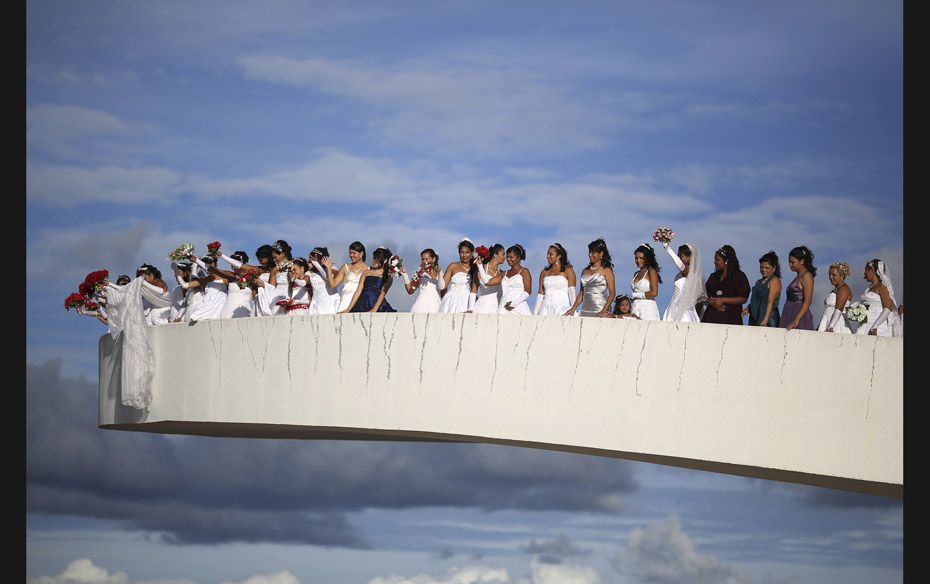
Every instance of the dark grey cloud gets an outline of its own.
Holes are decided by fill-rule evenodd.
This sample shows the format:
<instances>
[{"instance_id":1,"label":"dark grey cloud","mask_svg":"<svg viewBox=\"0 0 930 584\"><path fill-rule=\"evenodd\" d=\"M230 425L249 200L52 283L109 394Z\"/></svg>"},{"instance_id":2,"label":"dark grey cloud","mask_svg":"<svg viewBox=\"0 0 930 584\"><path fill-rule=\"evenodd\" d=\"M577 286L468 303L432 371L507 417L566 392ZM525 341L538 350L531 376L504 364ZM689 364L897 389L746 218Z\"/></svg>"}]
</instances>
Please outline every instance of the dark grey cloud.
<instances>
[{"instance_id":1,"label":"dark grey cloud","mask_svg":"<svg viewBox=\"0 0 930 584\"><path fill-rule=\"evenodd\" d=\"M541 563L552 564L561 564L567 558L589 555L590 551L579 547L569 538L563 535L559 535L555 540L537 542L533 540L525 546L521 547L521 550L528 554L536 555Z\"/></svg>"},{"instance_id":2,"label":"dark grey cloud","mask_svg":"<svg viewBox=\"0 0 930 584\"><path fill-rule=\"evenodd\" d=\"M433 553L432 557L439 560L444 560L449 559L455 556L455 553L447 548L443 548L438 550Z\"/></svg>"},{"instance_id":3,"label":"dark grey cloud","mask_svg":"<svg viewBox=\"0 0 930 584\"><path fill-rule=\"evenodd\" d=\"M327 441L229 439L182 437L97 429L97 390L95 381L62 377L56 362L27 365L27 511L35 513L62 514L109 519L126 528L147 530L175 543L280 542L365 548L365 538L354 529L344 514L369 508L394 509L440 506L478 508L490 511L504 509L615 512L618 498L637 489L630 464L612 459L487 445Z\"/></svg>"}]
</instances>

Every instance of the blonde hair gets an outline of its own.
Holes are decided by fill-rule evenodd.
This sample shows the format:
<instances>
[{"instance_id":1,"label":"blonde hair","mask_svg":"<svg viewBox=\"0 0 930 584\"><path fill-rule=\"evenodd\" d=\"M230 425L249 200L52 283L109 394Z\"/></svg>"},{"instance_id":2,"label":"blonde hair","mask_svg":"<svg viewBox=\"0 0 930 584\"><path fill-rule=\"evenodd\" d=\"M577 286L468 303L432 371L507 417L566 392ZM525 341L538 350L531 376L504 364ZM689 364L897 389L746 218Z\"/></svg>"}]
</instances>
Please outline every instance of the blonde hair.
<instances>
[{"instance_id":1,"label":"blonde hair","mask_svg":"<svg viewBox=\"0 0 930 584\"><path fill-rule=\"evenodd\" d=\"M844 277L848 277L850 273L850 267L846 262L836 261L829 266L832 268L836 268Z\"/></svg>"}]
</instances>

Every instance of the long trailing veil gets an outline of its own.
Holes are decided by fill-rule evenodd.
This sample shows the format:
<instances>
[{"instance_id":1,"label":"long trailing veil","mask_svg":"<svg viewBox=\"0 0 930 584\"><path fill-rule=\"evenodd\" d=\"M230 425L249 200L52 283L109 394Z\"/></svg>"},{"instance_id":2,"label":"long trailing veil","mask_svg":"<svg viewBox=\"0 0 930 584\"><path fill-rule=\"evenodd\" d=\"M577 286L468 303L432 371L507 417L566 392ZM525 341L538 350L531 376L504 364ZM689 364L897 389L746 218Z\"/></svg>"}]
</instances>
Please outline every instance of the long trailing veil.
<instances>
[{"instance_id":1,"label":"long trailing veil","mask_svg":"<svg viewBox=\"0 0 930 584\"><path fill-rule=\"evenodd\" d=\"M122 335L121 392L121 403L139 409L146 409L152 401L151 380L154 374L154 356L148 336L148 327L145 322L142 303L143 278L139 276L123 287L110 284L106 291L108 310L108 332L116 340Z\"/></svg>"},{"instance_id":2,"label":"long trailing veil","mask_svg":"<svg viewBox=\"0 0 930 584\"><path fill-rule=\"evenodd\" d=\"M678 303L675 307L670 319L673 323L679 321L684 313L694 307L697 303L702 302L707 299L704 274L701 267L701 255L697 246L690 242L685 244L691 251L691 257L689 267L689 272L686 278Z\"/></svg>"},{"instance_id":3,"label":"long trailing veil","mask_svg":"<svg viewBox=\"0 0 930 584\"><path fill-rule=\"evenodd\" d=\"M896 325L898 321L898 316L897 309L898 305L895 294L893 285L891 279L890 273L884 261L879 261L876 272L882 282L885 286L888 292L893 305L892 311L888 319L888 323L893 331L897 333L898 329Z\"/></svg>"}]
</instances>

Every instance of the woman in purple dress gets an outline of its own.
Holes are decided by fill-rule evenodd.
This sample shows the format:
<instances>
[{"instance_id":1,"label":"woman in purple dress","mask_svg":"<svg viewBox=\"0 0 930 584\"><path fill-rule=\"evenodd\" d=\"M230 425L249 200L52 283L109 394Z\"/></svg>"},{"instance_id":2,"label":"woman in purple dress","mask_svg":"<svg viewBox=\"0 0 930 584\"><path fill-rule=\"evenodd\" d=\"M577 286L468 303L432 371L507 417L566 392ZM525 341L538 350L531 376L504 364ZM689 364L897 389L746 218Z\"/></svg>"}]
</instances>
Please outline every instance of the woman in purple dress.
<instances>
[{"instance_id":1,"label":"woman in purple dress","mask_svg":"<svg viewBox=\"0 0 930 584\"><path fill-rule=\"evenodd\" d=\"M750 286L747 276L739 269L739 262L734 249L729 245L723 245L714 253L714 264L715 270L708 278L705 285L707 294L706 307L701 318L701 322L708 323L742 325L742 306L748 299L750 295Z\"/></svg>"},{"instance_id":2,"label":"woman in purple dress","mask_svg":"<svg viewBox=\"0 0 930 584\"><path fill-rule=\"evenodd\" d=\"M787 330L797 329L802 330L816 330L810 308L813 297L814 279L817 271L812 262L814 255L806 246L800 246L792 249L789 253L788 263L790 270L798 274L786 288L786 300L781 318L781 326Z\"/></svg>"}]
</instances>

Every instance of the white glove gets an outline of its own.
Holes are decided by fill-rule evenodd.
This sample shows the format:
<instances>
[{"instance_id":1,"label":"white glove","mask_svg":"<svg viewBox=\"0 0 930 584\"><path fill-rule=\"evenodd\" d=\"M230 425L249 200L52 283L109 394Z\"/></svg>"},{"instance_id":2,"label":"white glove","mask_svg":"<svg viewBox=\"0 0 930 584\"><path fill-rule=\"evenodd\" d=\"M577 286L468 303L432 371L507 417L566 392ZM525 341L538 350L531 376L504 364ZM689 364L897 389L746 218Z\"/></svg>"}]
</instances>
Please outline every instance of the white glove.
<instances>
[{"instance_id":1,"label":"white glove","mask_svg":"<svg viewBox=\"0 0 930 584\"><path fill-rule=\"evenodd\" d=\"M836 309L833 314L829 323L827 327L829 329L833 329L840 318L842 314L842 310Z\"/></svg>"},{"instance_id":2,"label":"white glove","mask_svg":"<svg viewBox=\"0 0 930 584\"><path fill-rule=\"evenodd\" d=\"M892 312L891 309L883 308L883 309L879 316L875 322L872 326L870 330L875 330L889 318Z\"/></svg>"},{"instance_id":3,"label":"white glove","mask_svg":"<svg viewBox=\"0 0 930 584\"><path fill-rule=\"evenodd\" d=\"M244 263L230 257L221 252L220 257L229 263L232 267L237 269L241 267Z\"/></svg>"},{"instance_id":4,"label":"white glove","mask_svg":"<svg viewBox=\"0 0 930 584\"><path fill-rule=\"evenodd\" d=\"M408 274L404 270L401 274L402 279L404 280L405 286L409 286L410 282L410 279Z\"/></svg>"},{"instance_id":5,"label":"white glove","mask_svg":"<svg viewBox=\"0 0 930 584\"><path fill-rule=\"evenodd\" d=\"M543 293L538 295L536 304L534 310L534 315L539 315L541 311L544 301L545 297L545 293Z\"/></svg>"},{"instance_id":6,"label":"white glove","mask_svg":"<svg viewBox=\"0 0 930 584\"><path fill-rule=\"evenodd\" d=\"M471 292L470 294L469 292L468 306L468 310L473 310L474 307L476 303L477 294L475 292Z\"/></svg>"},{"instance_id":7,"label":"white glove","mask_svg":"<svg viewBox=\"0 0 930 584\"><path fill-rule=\"evenodd\" d=\"M517 306L526 302L530 295L524 291L522 291L520 297L517 301L510 301L511 308L516 308Z\"/></svg>"},{"instance_id":8,"label":"white glove","mask_svg":"<svg viewBox=\"0 0 930 584\"><path fill-rule=\"evenodd\" d=\"M487 274L483 262L478 261L477 267L479 275L479 279L481 283L486 286L490 278Z\"/></svg>"},{"instance_id":9,"label":"white glove","mask_svg":"<svg viewBox=\"0 0 930 584\"><path fill-rule=\"evenodd\" d=\"M186 290L189 289L189 283L184 280L180 275L180 274L175 273L176 280L177 282L180 287Z\"/></svg>"},{"instance_id":10,"label":"white glove","mask_svg":"<svg viewBox=\"0 0 930 584\"><path fill-rule=\"evenodd\" d=\"M437 291L441 291L441 290L445 289L444 271L440 270L439 269L437 287Z\"/></svg>"},{"instance_id":11,"label":"white glove","mask_svg":"<svg viewBox=\"0 0 930 584\"><path fill-rule=\"evenodd\" d=\"M574 305L574 303L576 299L576 290L573 288L569 288L568 291L568 298L570 306Z\"/></svg>"},{"instance_id":12,"label":"white glove","mask_svg":"<svg viewBox=\"0 0 930 584\"><path fill-rule=\"evenodd\" d=\"M209 271L207 267L202 261L200 258L196 258L195 261L196 265L198 265L204 272L209 273Z\"/></svg>"}]
</instances>

